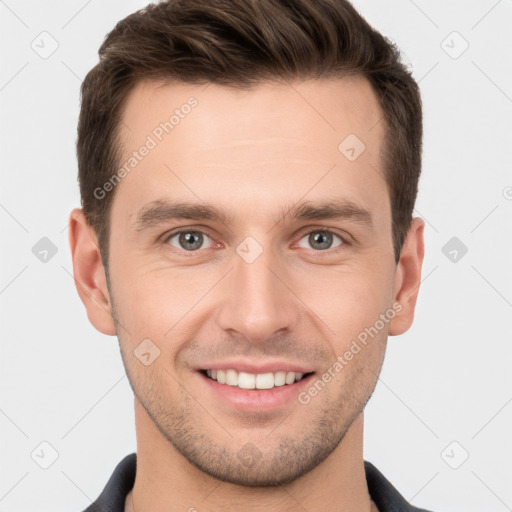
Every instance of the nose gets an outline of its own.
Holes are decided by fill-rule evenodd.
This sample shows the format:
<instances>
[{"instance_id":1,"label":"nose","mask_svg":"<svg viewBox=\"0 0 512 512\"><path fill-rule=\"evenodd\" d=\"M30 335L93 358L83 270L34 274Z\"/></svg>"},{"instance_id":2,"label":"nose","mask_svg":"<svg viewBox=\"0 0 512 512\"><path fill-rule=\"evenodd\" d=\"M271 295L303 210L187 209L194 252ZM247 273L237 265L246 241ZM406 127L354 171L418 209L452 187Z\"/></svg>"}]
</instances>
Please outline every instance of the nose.
<instances>
[{"instance_id":1,"label":"nose","mask_svg":"<svg viewBox=\"0 0 512 512\"><path fill-rule=\"evenodd\" d=\"M227 277L222 290L223 297L219 308L217 317L220 328L234 336L241 336L253 342L262 342L274 336L293 330L298 321L300 310L300 301L293 292L293 288L287 281L288 273L272 254L270 250L263 251L254 261L250 262L242 257L238 253L234 253L233 262L234 267Z\"/></svg>"}]
</instances>

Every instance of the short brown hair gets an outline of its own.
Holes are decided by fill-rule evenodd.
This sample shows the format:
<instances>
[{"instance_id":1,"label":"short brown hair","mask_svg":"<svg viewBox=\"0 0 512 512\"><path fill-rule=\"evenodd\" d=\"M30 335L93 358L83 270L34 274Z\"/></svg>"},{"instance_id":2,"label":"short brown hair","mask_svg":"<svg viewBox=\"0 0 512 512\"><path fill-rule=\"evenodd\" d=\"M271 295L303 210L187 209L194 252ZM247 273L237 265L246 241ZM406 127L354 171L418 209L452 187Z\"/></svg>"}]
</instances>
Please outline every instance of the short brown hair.
<instances>
[{"instance_id":1,"label":"short brown hair","mask_svg":"<svg viewBox=\"0 0 512 512\"><path fill-rule=\"evenodd\" d=\"M213 83L242 88L255 85L265 80L298 80L312 78L340 78L352 75L366 77L377 95L384 114L385 138L382 154L383 168L391 201L394 256L397 263L412 219L421 168L422 138L422 107L419 87L400 58L400 52L393 43L371 27L347 0L197 0L169 0L151 4L120 21L106 37L99 50L100 61L86 76L81 87L81 107L78 126L77 151L81 202L85 217L97 234L102 260L108 275L109 218L115 190L99 200L93 192L104 185L115 172L120 162L119 130L124 100L137 82L144 79L175 80L190 84Z\"/></svg>"}]
</instances>

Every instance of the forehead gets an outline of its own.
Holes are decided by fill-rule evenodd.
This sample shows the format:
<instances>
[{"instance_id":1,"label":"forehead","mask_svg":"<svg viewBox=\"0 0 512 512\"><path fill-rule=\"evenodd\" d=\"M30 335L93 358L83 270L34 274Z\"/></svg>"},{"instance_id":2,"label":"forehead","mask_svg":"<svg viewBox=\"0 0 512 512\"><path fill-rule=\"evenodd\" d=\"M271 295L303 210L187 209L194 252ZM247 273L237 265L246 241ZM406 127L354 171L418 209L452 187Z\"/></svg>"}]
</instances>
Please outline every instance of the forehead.
<instances>
[{"instance_id":1,"label":"forehead","mask_svg":"<svg viewBox=\"0 0 512 512\"><path fill-rule=\"evenodd\" d=\"M238 206L252 213L253 219L267 211L275 220L275 212L269 210L274 204L292 203L296 200L343 196L356 199L359 204L386 208L388 200L380 154L383 141L383 115L376 96L368 81L360 77L327 79L285 83L267 82L246 90L214 84L198 85L171 83L139 82L127 96L122 114L120 136L122 149L120 167L125 166L125 176L117 186L114 207L126 217L151 201L166 198L229 205L229 210L236 211Z\"/></svg>"},{"instance_id":2,"label":"forehead","mask_svg":"<svg viewBox=\"0 0 512 512\"><path fill-rule=\"evenodd\" d=\"M193 85L170 81L165 83L150 81L139 81L126 97L122 115L122 134L129 140L134 134L133 129L149 132L156 128L155 121L166 123L174 113L179 117L171 122L176 129L185 117L190 117L187 124L208 133L208 138L194 141L196 148L213 149L218 147L218 143L223 141L233 146L236 142L243 143L246 134L253 137L251 143L256 142L255 138L263 138L258 142L263 142L273 135L282 138L288 136L304 136L305 132L330 134L336 141L350 130L367 141L373 136L378 138L381 126L373 133L375 127L383 117L377 98L369 82L363 77L356 76L347 78L306 80L299 82L263 82L250 88L227 87L211 83L204 85ZM187 104L192 97L196 100L198 108L192 108L194 116L188 116ZM185 136L191 131L181 126L179 131ZM331 137L327 136L325 142L331 146Z\"/></svg>"}]
</instances>

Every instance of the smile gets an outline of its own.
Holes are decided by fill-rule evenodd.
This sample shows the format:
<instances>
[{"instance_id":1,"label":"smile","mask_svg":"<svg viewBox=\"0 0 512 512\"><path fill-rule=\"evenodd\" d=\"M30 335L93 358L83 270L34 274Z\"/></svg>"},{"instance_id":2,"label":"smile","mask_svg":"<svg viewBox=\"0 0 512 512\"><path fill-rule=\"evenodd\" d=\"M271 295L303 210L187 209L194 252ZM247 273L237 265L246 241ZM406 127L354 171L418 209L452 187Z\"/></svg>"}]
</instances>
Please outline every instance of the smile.
<instances>
[{"instance_id":1,"label":"smile","mask_svg":"<svg viewBox=\"0 0 512 512\"><path fill-rule=\"evenodd\" d=\"M237 387L241 389L257 389L261 390L290 385L300 381L310 374L308 373L304 374L299 372L285 371L281 371L255 374L231 369L222 370L208 369L201 372L216 382L230 386Z\"/></svg>"}]
</instances>

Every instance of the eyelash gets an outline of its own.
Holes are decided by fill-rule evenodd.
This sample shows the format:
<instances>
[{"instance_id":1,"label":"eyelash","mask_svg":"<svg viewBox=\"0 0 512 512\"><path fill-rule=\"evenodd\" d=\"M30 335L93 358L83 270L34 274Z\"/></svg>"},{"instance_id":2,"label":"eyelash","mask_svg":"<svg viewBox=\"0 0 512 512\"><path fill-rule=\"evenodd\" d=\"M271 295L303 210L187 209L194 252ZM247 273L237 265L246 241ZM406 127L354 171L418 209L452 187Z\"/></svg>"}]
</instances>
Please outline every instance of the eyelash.
<instances>
[{"instance_id":1,"label":"eyelash","mask_svg":"<svg viewBox=\"0 0 512 512\"><path fill-rule=\"evenodd\" d=\"M313 229L309 228L309 230L302 233L299 239L299 242L306 236L316 232L327 233L331 234L340 239L342 243L339 245L333 248L322 250L309 249L315 252L314 253L319 255L324 254L331 254L343 249L343 247L351 245L346 236L342 236L335 231L325 228L317 228ZM177 235L184 233L199 233L211 239L215 243L212 237L200 229L182 229L181 229L167 233L161 236L162 242L164 245L168 245L173 248L186 254L192 256L201 251L201 248L193 251L188 251L171 246L168 242Z\"/></svg>"}]
</instances>

